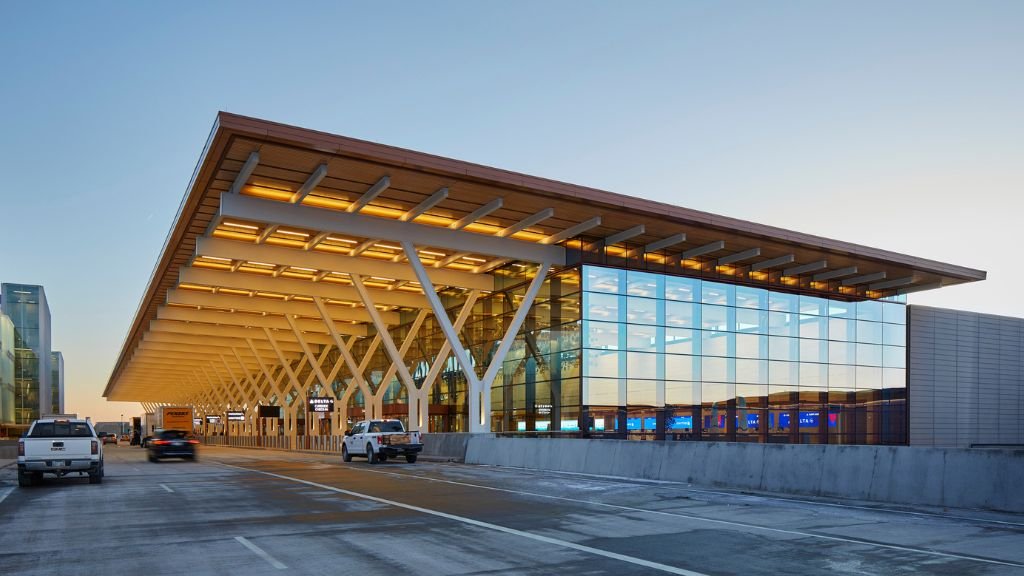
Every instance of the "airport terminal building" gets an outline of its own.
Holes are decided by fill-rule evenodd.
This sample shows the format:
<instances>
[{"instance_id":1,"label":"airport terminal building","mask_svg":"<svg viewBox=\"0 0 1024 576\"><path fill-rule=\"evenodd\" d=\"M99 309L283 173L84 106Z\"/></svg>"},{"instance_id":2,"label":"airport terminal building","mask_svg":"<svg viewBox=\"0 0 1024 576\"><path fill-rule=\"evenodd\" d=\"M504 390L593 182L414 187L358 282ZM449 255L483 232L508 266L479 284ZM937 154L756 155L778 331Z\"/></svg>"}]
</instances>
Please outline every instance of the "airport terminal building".
<instances>
[{"instance_id":1,"label":"airport terminal building","mask_svg":"<svg viewBox=\"0 0 1024 576\"><path fill-rule=\"evenodd\" d=\"M239 421L197 424L208 434L299 437L336 436L362 417L399 417L412 428L433 432L497 432L506 434L775 443L971 445L1024 443L1023 328L1020 321L905 305L908 293L985 279L981 271L631 197L222 112L211 132L103 395L114 401L140 401L149 411L161 404L189 404L203 417L242 412Z\"/></svg>"}]
</instances>

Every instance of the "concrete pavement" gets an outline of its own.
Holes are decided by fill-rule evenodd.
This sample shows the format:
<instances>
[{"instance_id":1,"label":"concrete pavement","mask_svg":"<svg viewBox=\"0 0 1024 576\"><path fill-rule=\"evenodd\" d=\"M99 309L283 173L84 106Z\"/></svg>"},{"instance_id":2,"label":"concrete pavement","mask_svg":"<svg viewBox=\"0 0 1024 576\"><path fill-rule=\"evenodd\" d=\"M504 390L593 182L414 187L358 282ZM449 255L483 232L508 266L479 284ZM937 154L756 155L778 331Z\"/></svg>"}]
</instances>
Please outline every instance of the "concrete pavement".
<instances>
[{"instance_id":1,"label":"concrete pavement","mask_svg":"<svg viewBox=\"0 0 1024 576\"><path fill-rule=\"evenodd\" d=\"M0 470L0 512L5 528L0 534L0 574L279 574L285 571L300 574L714 574L790 573L885 574L1024 574L1024 518L1020 515L830 503L692 488L683 484L627 480L559 473L437 463L369 465L360 459L345 465L335 456L203 447L198 464L175 461L147 463L140 448L121 446L106 449L107 475L102 485L89 485L84 478L47 479L43 487L16 488L13 467Z\"/></svg>"}]
</instances>

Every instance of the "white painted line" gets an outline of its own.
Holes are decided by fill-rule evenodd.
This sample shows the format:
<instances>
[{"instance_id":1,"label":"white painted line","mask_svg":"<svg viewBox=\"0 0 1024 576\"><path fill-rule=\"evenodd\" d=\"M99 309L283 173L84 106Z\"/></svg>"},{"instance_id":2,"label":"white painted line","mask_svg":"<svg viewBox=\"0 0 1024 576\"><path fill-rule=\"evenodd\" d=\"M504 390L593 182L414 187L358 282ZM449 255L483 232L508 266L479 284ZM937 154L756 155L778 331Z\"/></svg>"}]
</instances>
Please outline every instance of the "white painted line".
<instances>
[{"instance_id":1,"label":"white painted line","mask_svg":"<svg viewBox=\"0 0 1024 576\"><path fill-rule=\"evenodd\" d=\"M286 565L280 562L271 556L265 551L242 536L236 536L235 539L236 540L251 551L265 560L278 570L288 569Z\"/></svg>"},{"instance_id":2,"label":"white painted line","mask_svg":"<svg viewBox=\"0 0 1024 576\"><path fill-rule=\"evenodd\" d=\"M162 483L158 485L160 486L165 490L170 493L174 493L174 490L169 487L165 484Z\"/></svg>"},{"instance_id":3,"label":"white painted line","mask_svg":"<svg viewBox=\"0 0 1024 576\"><path fill-rule=\"evenodd\" d=\"M11 492L13 492L14 488L13 486L12 486L8 488L1 494L0 495L0 503L2 503Z\"/></svg>"},{"instance_id":4,"label":"white painted line","mask_svg":"<svg viewBox=\"0 0 1024 576\"><path fill-rule=\"evenodd\" d=\"M686 576L709 576L705 574L629 556L515 529L476 520L373 496L284 475L225 464L220 465L227 466L249 472L256 473L315 487L354 497L373 501L474 526L521 537L537 541L629 563L664 572ZM242 537L236 537L240 542Z\"/></svg>"},{"instance_id":5,"label":"white painted line","mask_svg":"<svg viewBox=\"0 0 1024 576\"><path fill-rule=\"evenodd\" d=\"M435 482L476 488L525 496L558 500L616 509L625 511L683 518L712 523L804 537L857 544L943 557L960 559L1007 566L1024 567L1024 564L917 548L885 544L869 540L865 540L775 528L740 522L708 518L691 514L646 509L551 495L522 491L414 475L361 468L352 468L364 472L424 480Z\"/></svg>"}]
</instances>

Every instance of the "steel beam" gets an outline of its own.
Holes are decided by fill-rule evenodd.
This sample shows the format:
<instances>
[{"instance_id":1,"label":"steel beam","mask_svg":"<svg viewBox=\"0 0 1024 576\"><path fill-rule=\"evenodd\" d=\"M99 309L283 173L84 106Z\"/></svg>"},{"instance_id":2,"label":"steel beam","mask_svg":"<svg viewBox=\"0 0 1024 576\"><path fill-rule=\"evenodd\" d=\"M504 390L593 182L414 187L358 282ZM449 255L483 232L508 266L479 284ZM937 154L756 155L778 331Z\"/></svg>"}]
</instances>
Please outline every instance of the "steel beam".
<instances>
[{"instance_id":1,"label":"steel beam","mask_svg":"<svg viewBox=\"0 0 1024 576\"><path fill-rule=\"evenodd\" d=\"M294 204L301 203L320 183L327 175L329 166L325 163L319 166L308 178L298 191L295 192L289 201Z\"/></svg>"},{"instance_id":2,"label":"steel beam","mask_svg":"<svg viewBox=\"0 0 1024 576\"><path fill-rule=\"evenodd\" d=\"M309 252L280 246L254 245L250 243L219 238L197 238L196 255L235 260L254 261L324 271L324 270L367 276L381 276L410 281L415 281L415 275L408 266L394 262L314 251ZM488 291L493 291L494 285L493 277L454 270L431 270L430 275L435 284Z\"/></svg>"},{"instance_id":3,"label":"steel beam","mask_svg":"<svg viewBox=\"0 0 1024 576\"><path fill-rule=\"evenodd\" d=\"M233 195L238 195L259 163L260 156L258 151L252 151L237 175L230 189L229 193Z\"/></svg>"},{"instance_id":4,"label":"steel beam","mask_svg":"<svg viewBox=\"0 0 1024 576\"><path fill-rule=\"evenodd\" d=\"M347 234L367 238L383 238L396 242L407 238L417 244L451 250L461 250L470 245L478 253L533 262L548 260L561 264L565 261L564 249L556 246L545 246L537 243L468 232L457 229L455 221L448 229L409 222L285 203L253 197L233 195L222 195L220 210L222 216L319 230L327 232Z\"/></svg>"},{"instance_id":5,"label":"steel beam","mask_svg":"<svg viewBox=\"0 0 1024 576\"><path fill-rule=\"evenodd\" d=\"M687 237L685 233L679 233L648 244L644 248L644 252L655 252L685 242Z\"/></svg>"},{"instance_id":6,"label":"steel beam","mask_svg":"<svg viewBox=\"0 0 1024 576\"><path fill-rule=\"evenodd\" d=\"M880 272L867 274L846 279L841 282L841 286L854 286L877 281L884 280L888 274L884 271Z\"/></svg>"},{"instance_id":7,"label":"steel beam","mask_svg":"<svg viewBox=\"0 0 1024 576\"><path fill-rule=\"evenodd\" d=\"M266 275L228 272L227 271L187 267L183 267L179 272L179 282L183 283L262 292L312 297L317 296L337 300L360 301L358 293L353 287L327 281L316 282L287 278L272 278ZM416 308L427 307L426 299L421 295L407 292L379 290L371 289L377 302L383 305Z\"/></svg>"},{"instance_id":8,"label":"steel beam","mask_svg":"<svg viewBox=\"0 0 1024 576\"><path fill-rule=\"evenodd\" d=\"M716 241L683 252L681 256L683 260L691 259L725 249L725 241Z\"/></svg>"},{"instance_id":9,"label":"steel beam","mask_svg":"<svg viewBox=\"0 0 1024 576\"><path fill-rule=\"evenodd\" d=\"M857 274L858 270L858 266L851 266L831 271L815 274L812 278L813 281L827 281Z\"/></svg>"},{"instance_id":10,"label":"steel beam","mask_svg":"<svg viewBox=\"0 0 1024 576\"><path fill-rule=\"evenodd\" d=\"M618 232L608 236L604 240L605 246L611 246L625 241L641 235L645 233L645 225L640 224L623 231Z\"/></svg>"},{"instance_id":11,"label":"steel beam","mask_svg":"<svg viewBox=\"0 0 1024 576\"><path fill-rule=\"evenodd\" d=\"M824 269L828 267L828 263L826 259L789 268L783 270L783 276L790 277L796 276Z\"/></svg>"},{"instance_id":12,"label":"steel beam","mask_svg":"<svg viewBox=\"0 0 1024 576\"><path fill-rule=\"evenodd\" d=\"M754 258L760 256L762 248L756 247L719 258L716 265L730 265Z\"/></svg>"},{"instance_id":13,"label":"steel beam","mask_svg":"<svg viewBox=\"0 0 1024 576\"><path fill-rule=\"evenodd\" d=\"M792 263L795 261L795 254L788 254L783 256L755 263L749 268L753 272L774 268Z\"/></svg>"}]
</instances>

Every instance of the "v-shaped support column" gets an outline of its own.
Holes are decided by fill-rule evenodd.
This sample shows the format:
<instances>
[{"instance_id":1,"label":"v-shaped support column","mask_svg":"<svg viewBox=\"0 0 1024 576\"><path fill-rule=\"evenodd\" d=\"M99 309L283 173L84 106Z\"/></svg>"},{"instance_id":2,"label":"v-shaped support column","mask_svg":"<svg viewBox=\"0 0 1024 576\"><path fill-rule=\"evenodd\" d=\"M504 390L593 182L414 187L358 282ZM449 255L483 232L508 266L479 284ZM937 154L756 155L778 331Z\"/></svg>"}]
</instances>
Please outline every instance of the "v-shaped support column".
<instances>
[{"instance_id":1,"label":"v-shaped support column","mask_svg":"<svg viewBox=\"0 0 1024 576\"><path fill-rule=\"evenodd\" d=\"M543 261L538 270L505 333L482 379L478 378L466 350L461 344L458 333L454 328L420 259L412 242L403 239L402 247L422 287L435 316L451 346L470 385L469 404L469 416L470 432L477 433L490 432L490 388L505 358L551 267L551 261Z\"/></svg>"},{"instance_id":2,"label":"v-shaped support column","mask_svg":"<svg viewBox=\"0 0 1024 576\"><path fill-rule=\"evenodd\" d=\"M398 373L400 380L410 392L416 390L414 382L403 359L401 351L395 346L394 342L373 302L371 295L364 285L360 276L356 274L349 275L379 335L387 353ZM372 399L376 412L381 409L381 398L375 395ZM417 320L422 324L422 316ZM376 418L381 415L375 414ZM382 382L382 386L387 384Z\"/></svg>"}]
</instances>

